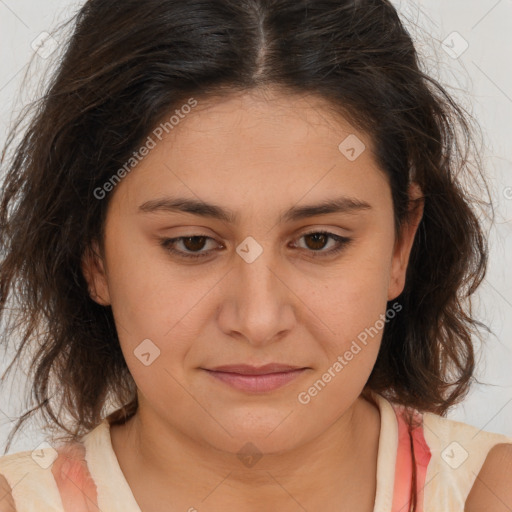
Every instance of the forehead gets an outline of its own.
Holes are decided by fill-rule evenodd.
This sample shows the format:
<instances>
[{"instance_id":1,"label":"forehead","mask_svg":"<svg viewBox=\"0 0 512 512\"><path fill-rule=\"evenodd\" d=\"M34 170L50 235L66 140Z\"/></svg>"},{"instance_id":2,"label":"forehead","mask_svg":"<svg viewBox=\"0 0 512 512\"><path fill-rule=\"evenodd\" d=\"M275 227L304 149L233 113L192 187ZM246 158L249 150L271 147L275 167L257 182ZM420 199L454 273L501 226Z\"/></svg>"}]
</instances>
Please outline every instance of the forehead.
<instances>
[{"instance_id":1,"label":"forehead","mask_svg":"<svg viewBox=\"0 0 512 512\"><path fill-rule=\"evenodd\" d=\"M313 96L285 95L281 93L252 91L219 98L197 99L197 106L178 120L159 140L153 135L155 146L123 182L122 186L134 201L153 199L165 192L174 196L178 191L198 200L209 198L213 203L226 204L227 195L231 204L252 207L247 200L251 196L262 205L269 206L272 200L296 203L301 197L308 195L309 202L325 198L325 194L336 189L362 195L380 194L388 181L374 160L371 138L353 126L322 99Z\"/></svg>"},{"instance_id":2,"label":"forehead","mask_svg":"<svg viewBox=\"0 0 512 512\"><path fill-rule=\"evenodd\" d=\"M168 133L162 136L171 145L174 141L176 149L210 150L214 153L220 153L223 149L231 148L251 156L253 150L261 154L265 151L276 151L295 146L299 154L325 148L337 149L340 139L352 134L364 139L367 145L371 146L372 142L369 137L354 127L325 99L309 94L290 94L278 89L256 90L234 93L228 96L198 99L198 105ZM287 154L288 159L293 159L295 154ZM204 144L200 149L195 145L199 142Z\"/></svg>"}]
</instances>

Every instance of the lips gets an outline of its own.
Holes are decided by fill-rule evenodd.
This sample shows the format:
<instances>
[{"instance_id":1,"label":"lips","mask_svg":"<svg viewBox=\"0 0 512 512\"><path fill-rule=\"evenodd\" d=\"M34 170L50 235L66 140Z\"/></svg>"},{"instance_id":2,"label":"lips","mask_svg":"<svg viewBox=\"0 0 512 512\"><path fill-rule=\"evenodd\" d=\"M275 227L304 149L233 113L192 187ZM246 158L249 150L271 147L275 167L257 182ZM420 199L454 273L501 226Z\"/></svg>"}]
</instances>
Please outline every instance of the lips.
<instances>
[{"instance_id":1,"label":"lips","mask_svg":"<svg viewBox=\"0 0 512 512\"><path fill-rule=\"evenodd\" d=\"M226 365L220 366L210 369L205 369L207 373L217 381L228 385L236 390L252 393L263 393L273 391L282 387L297 378L310 368L287 365L276 363L270 363L262 366L240 365Z\"/></svg>"},{"instance_id":2,"label":"lips","mask_svg":"<svg viewBox=\"0 0 512 512\"><path fill-rule=\"evenodd\" d=\"M242 375L262 375L278 373L285 373L301 369L305 369L305 367L292 366L275 363L270 363L259 367L244 364L238 365L228 365L220 366L210 369L210 371L239 374Z\"/></svg>"}]
</instances>

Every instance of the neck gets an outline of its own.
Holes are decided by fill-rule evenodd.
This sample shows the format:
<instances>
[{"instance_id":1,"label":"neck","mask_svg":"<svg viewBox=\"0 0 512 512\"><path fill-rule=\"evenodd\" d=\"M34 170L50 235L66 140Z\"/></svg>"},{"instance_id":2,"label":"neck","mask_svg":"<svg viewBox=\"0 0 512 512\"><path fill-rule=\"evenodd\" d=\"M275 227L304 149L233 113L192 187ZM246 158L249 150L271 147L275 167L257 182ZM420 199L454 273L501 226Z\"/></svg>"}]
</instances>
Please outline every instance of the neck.
<instances>
[{"instance_id":1,"label":"neck","mask_svg":"<svg viewBox=\"0 0 512 512\"><path fill-rule=\"evenodd\" d=\"M307 510L319 509L320 503L331 504L342 498L345 510L372 510L375 493L375 480L380 418L377 407L360 396L343 415L318 437L291 450L265 454L259 459L246 448L246 457L241 459L236 453L226 452L191 437L156 418L148 408L142 407L126 424L111 427L112 443L122 470L141 508L155 510L151 503L165 502L182 503L176 510L205 510L236 509L242 512L265 509L300 510L299 504ZM339 501L334 509L341 510ZM126 446L134 447L128 453ZM347 505L353 500L352 509Z\"/></svg>"}]
</instances>

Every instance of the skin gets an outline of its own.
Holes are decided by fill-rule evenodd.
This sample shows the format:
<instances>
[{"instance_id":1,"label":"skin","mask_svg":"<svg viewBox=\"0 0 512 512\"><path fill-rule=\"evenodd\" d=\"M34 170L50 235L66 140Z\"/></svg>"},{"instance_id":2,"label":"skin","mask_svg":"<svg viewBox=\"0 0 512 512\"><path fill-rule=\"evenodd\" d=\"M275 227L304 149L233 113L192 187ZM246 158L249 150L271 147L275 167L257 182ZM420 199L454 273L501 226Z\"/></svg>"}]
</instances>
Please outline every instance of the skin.
<instances>
[{"instance_id":1,"label":"skin","mask_svg":"<svg viewBox=\"0 0 512 512\"><path fill-rule=\"evenodd\" d=\"M199 103L114 190L107 215L104 254L88 255L82 264L93 300L112 307L124 356L138 388L140 410L126 425L111 427L112 445L124 474L142 510L237 510L244 512L267 510L335 510L372 511L380 420L376 406L360 396L377 357L382 330L306 405L299 403L298 394L309 389L365 329L374 326L386 309L386 302L397 297L403 289L410 251L422 212L422 205L413 212L400 237L395 236L392 197L387 178L374 159L371 138L331 111L319 98L292 96L271 90L245 93ZM213 378L203 369L225 364L261 364L276 362L309 368L279 390L256 394L236 390ZM235 223L174 211L140 212L140 205L172 194L227 207L240 217ZM316 204L343 194L369 203L370 209L320 215L291 222L279 222L279 215L289 207ZM189 260L178 257L160 245L163 238L200 235L213 238L202 245L175 243L175 250L211 252L205 259ZM303 235L324 230L353 239L338 255L320 256L337 245L332 238L320 243ZM340 152L337 145L352 133L365 143L366 150L353 162ZM254 238L264 251L254 262L248 264L235 250L248 235ZM133 352L144 339L149 339L160 349L160 356L146 367ZM248 441L264 456L252 467L245 466L236 455ZM419 186L410 187L410 198L421 197Z\"/></svg>"},{"instance_id":2,"label":"skin","mask_svg":"<svg viewBox=\"0 0 512 512\"><path fill-rule=\"evenodd\" d=\"M466 501L464 512L479 512L483 511L496 512L510 512L512 509L512 487L511 483L512 473L512 444L497 444L489 452L483 465L474 483Z\"/></svg>"},{"instance_id":3,"label":"skin","mask_svg":"<svg viewBox=\"0 0 512 512\"><path fill-rule=\"evenodd\" d=\"M353 338L385 311L386 300L395 298L403 290L407 260L423 208L414 212L400 239L393 234L390 190L373 157L369 138L340 118L332 119L326 106L313 99L251 94L202 105L179 124L114 191L107 222L104 257L86 255L83 266L92 297L100 304L112 306L125 358L139 389L140 412L125 425L111 428L112 444L122 470L142 511L284 510L372 510L380 420L376 407L359 396L379 350L380 336L376 336L307 406L297 402L297 394L307 389L347 348ZM306 375L275 392L249 396L210 379L198 368L240 362L262 364L271 360L310 367ZM512 510L512 444L499 444L490 451L468 497L465 512L497 512ZM88 512L98 509L96 485L88 473L82 446L63 448L51 468L66 512ZM242 216L238 225L170 212L141 214L136 211L142 202L175 192L230 207ZM333 196L334 191L364 199L373 209L350 214L331 214L284 224L277 223L278 213L292 205L313 203ZM189 236L198 232L213 236L229 249L201 263L186 263L165 253L155 240L159 236ZM336 257L314 260L287 245L313 227L351 236L357 241ZM336 148L348 134L357 134L368 149L351 163ZM249 265L233 249L249 234L265 248L261 256ZM144 338L151 338L162 353L150 366L144 366L132 352ZM235 454L249 440L264 456L252 467L244 466ZM0 474L0 512L16 511L10 483ZM410 198L420 197L419 188L411 187Z\"/></svg>"}]
</instances>

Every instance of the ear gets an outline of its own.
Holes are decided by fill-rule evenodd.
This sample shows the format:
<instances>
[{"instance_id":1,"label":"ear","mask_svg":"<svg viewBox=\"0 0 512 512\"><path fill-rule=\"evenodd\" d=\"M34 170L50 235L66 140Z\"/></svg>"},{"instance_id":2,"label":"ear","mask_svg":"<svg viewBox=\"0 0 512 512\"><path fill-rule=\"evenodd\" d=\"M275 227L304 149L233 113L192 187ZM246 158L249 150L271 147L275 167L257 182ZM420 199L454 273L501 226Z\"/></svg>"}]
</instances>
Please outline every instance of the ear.
<instances>
[{"instance_id":1,"label":"ear","mask_svg":"<svg viewBox=\"0 0 512 512\"><path fill-rule=\"evenodd\" d=\"M388 301L396 298L401 294L405 286L406 273L410 254L418 227L423 216L424 204L424 197L421 189L417 183L412 183L409 187L408 193L409 197L409 202L408 215L403 224L400 232L396 238L393 252L389 285L388 290Z\"/></svg>"},{"instance_id":2,"label":"ear","mask_svg":"<svg viewBox=\"0 0 512 512\"><path fill-rule=\"evenodd\" d=\"M110 305L110 297L105 263L103 258L100 253L98 244L95 240L85 251L82 258L82 271L88 286L90 298L101 305L105 306Z\"/></svg>"}]
</instances>

